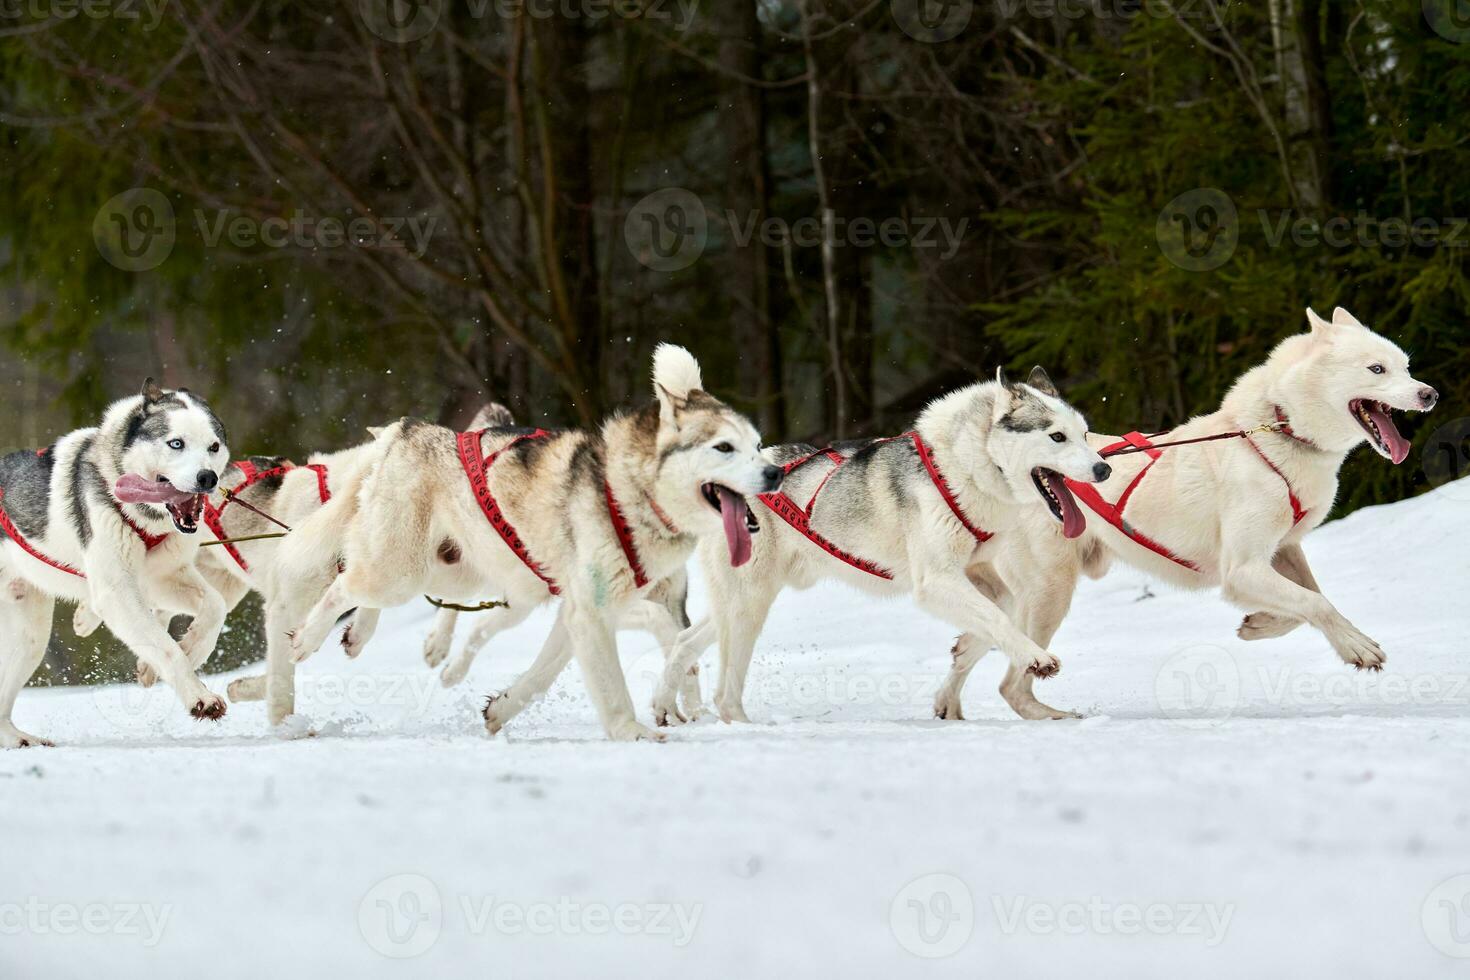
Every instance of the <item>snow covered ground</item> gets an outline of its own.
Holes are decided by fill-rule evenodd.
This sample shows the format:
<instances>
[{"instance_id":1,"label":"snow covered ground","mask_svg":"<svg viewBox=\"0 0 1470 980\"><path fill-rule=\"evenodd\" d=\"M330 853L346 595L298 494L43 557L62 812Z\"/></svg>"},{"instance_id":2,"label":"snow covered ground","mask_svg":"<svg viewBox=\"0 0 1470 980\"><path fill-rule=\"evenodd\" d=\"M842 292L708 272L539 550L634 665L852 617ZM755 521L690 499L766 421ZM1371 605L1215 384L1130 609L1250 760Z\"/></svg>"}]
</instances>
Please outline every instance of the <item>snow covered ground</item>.
<instances>
[{"instance_id":1,"label":"snow covered ground","mask_svg":"<svg viewBox=\"0 0 1470 980\"><path fill-rule=\"evenodd\" d=\"M575 668L500 739L483 734L477 703L528 664L549 623L549 611L499 639L460 688L445 692L419 659L428 606L394 612L357 663L327 647L306 665L299 704L324 734L290 741L265 733L262 705L236 705L218 726L191 722L166 691L116 687L24 691L15 720L62 747L0 754L0 977L316 976L393 977L753 976L1446 976L1465 973L1470 952L1470 480L1395 505L1359 512L1316 533L1306 547L1328 595L1390 653L1389 671L1375 677L1347 670L1312 630L1253 645L1233 638L1239 615L1214 596L1165 592L1127 569L1084 587L1055 645L1064 672L1037 687L1045 701L1085 712L1081 722L1022 723L998 699L999 656L984 660L967 688L967 722L937 723L929 714L952 634L904 602L878 603L836 587L784 595L758 648L743 727L706 721L675 731L667 745L604 742ZM651 638L628 634L621 643L636 701L646 706L658 656Z\"/></svg>"}]
</instances>

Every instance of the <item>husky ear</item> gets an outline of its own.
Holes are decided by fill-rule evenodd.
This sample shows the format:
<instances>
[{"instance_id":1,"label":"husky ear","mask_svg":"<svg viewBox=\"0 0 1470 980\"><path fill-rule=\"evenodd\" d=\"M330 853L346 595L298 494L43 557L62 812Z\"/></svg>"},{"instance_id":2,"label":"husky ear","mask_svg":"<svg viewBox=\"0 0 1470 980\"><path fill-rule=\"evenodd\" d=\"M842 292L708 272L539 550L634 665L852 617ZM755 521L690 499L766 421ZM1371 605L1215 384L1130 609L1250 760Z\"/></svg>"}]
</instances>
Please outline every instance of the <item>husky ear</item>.
<instances>
[{"instance_id":1,"label":"husky ear","mask_svg":"<svg viewBox=\"0 0 1470 980\"><path fill-rule=\"evenodd\" d=\"M997 366L994 380L1002 386L1008 389L1012 386L1005 373L1003 366Z\"/></svg>"},{"instance_id":2,"label":"husky ear","mask_svg":"<svg viewBox=\"0 0 1470 980\"><path fill-rule=\"evenodd\" d=\"M1045 371L1041 366L1037 365L1032 370L1026 382L1028 386L1044 394L1054 397L1059 397L1058 391Z\"/></svg>"},{"instance_id":3,"label":"husky ear","mask_svg":"<svg viewBox=\"0 0 1470 980\"><path fill-rule=\"evenodd\" d=\"M690 352L684 348L673 344L661 343L655 350L653 361L653 384L655 393L660 405L660 421L677 429L677 413L685 407L691 394L703 388L700 367Z\"/></svg>"},{"instance_id":4,"label":"husky ear","mask_svg":"<svg viewBox=\"0 0 1470 980\"><path fill-rule=\"evenodd\" d=\"M1339 326L1349 326L1364 327L1352 314L1342 307L1334 308L1332 316L1332 324Z\"/></svg>"},{"instance_id":5,"label":"husky ear","mask_svg":"<svg viewBox=\"0 0 1470 980\"><path fill-rule=\"evenodd\" d=\"M367 430L371 437L375 439L379 438L384 430L384 427L378 426L366 426Z\"/></svg>"},{"instance_id":6,"label":"husky ear","mask_svg":"<svg viewBox=\"0 0 1470 980\"><path fill-rule=\"evenodd\" d=\"M1308 306L1306 313L1311 335L1314 339L1323 341L1330 340L1333 330L1333 325L1319 316L1312 308Z\"/></svg>"},{"instance_id":7,"label":"husky ear","mask_svg":"<svg viewBox=\"0 0 1470 980\"><path fill-rule=\"evenodd\" d=\"M164 394L163 390L158 386L153 377L147 377L142 387L141 394L145 408L151 407L161 400Z\"/></svg>"}]
</instances>

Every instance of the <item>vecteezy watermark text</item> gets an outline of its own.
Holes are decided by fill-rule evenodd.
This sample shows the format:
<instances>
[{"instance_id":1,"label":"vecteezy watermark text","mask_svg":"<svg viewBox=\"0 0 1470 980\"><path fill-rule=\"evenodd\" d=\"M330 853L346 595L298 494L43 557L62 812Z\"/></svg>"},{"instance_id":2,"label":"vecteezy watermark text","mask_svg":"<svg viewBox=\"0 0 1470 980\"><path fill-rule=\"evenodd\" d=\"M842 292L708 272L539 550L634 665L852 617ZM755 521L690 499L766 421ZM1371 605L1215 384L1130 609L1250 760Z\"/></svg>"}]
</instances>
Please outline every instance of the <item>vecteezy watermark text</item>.
<instances>
[{"instance_id":1,"label":"vecteezy watermark text","mask_svg":"<svg viewBox=\"0 0 1470 980\"><path fill-rule=\"evenodd\" d=\"M1223 941L1235 910L1234 903L1183 902L1167 903L1108 902L1094 895L1085 901L1048 901L1019 896L1008 897L992 896L992 906L1000 931L1008 936L1021 932L1039 935L1174 935L1201 939L1206 947L1214 947Z\"/></svg>"},{"instance_id":2,"label":"vecteezy watermark text","mask_svg":"<svg viewBox=\"0 0 1470 980\"><path fill-rule=\"evenodd\" d=\"M49 902L32 896L24 902L0 902L0 935L11 936L23 934L71 936L78 934L138 937L144 947L153 948L160 941L174 909L172 904L157 905L139 902L93 902L89 903Z\"/></svg>"},{"instance_id":3,"label":"vecteezy watermark text","mask_svg":"<svg viewBox=\"0 0 1470 980\"><path fill-rule=\"evenodd\" d=\"M0 0L0 22L25 19L42 22L71 20L79 17L91 20L106 20L137 23L143 31L152 31L160 25L169 0Z\"/></svg>"},{"instance_id":4,"label":"vecteezy watermark text","mask_svg":"<svg viewBox=\"0 0 1470 980\"><path fill-rule=\"evenodd\" d=\"M476 937L494 934L505 936L527 935L541 937L579 935L648 936L682 949L692 941L703 913L703 903L636 901L589 901L565 896L527 901L489 895L457 895L447 907L436 884L421 874L395 874L372 886L359 903L356 918L364 941L379 954L392 958L412 958L432 948L449 921L465 934Z\"/></svg>"}]
</instances>

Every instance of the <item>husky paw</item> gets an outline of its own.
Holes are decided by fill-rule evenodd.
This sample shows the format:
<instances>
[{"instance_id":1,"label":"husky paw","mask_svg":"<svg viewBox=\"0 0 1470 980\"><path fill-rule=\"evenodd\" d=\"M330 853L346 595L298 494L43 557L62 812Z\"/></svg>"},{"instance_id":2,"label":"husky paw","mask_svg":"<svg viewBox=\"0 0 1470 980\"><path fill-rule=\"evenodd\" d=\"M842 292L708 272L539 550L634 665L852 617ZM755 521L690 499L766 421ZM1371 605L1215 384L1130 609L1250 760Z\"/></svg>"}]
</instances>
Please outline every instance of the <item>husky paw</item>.
<instances>
[{"instance_id":1,"label":"husky paw","mask_svg":"<svg viewBox=\"0 0 1470 980\"><path fill-rule=\"evenodd\" d=\"M1079 719L1083 716L1078 713L1057 709L1043 703L1038 700L1032 699L1032 701L1010 705L1023 720L1054 720Z\"/></svg>"},{"instance_id":2,"label":"husky paw","mask_svg":"<svg viewBox=\"0 0 1470 980\"><path fill-rule=\"evenodd\" d=\"M54 743L25 732L17 728L12 724L6 723L0 726L0 749L14 749L41 746L54 747Z\"/></svg>"},{"instance_id":3,"label":"husky paw","mask_svg":"<svg viewBox=\"0 0 1470 980\"><path fill-rule=\"evenodd\" d=\"M459 659L452 661L445 666L441 674L441 684L447 688L454 687L464 679L472 662L472 658L462 655Z\"/></svg>"},{"instance_id":4,"label":"husky paw","mask_svg":"<svg viewBox=\"0 0 1470 980\"><path fill-rule=\"evenodd\" d=\"M227 704L223 699L211 694L207 697L196 700L190 709L190 714L195 718L201 720L218 720L226 714Z\"/></svg>"},{"instance_id":5,"label":"husky paw","mask_svg":"<svg viewBox=\"0 0 1470 980\"><path fill-rule=\"evenodd\" d=\"M361 631L357 629L355 624L349 624L343 631L341 637L341 645L346 656L350 659L355 659L362 651L366 642L362 637Z\"/></svg>"},{"instance_id":6,"label":"husky paw","mask_svg":"<svg viewBox=\"0 0 1470 980\"><path fill-rule=\"evenodd\" d=\"M509 718L503 716L504 700L505 696L503 692L489 695L482 710L482 714L487 732L493 736L500 733Z\"/></svg>"},{"instance_id":7,"label":"husky paw","mask_svg":"<svg viewBox=\"0 0 1470 980\"><path fill-rule=\"evenodd\" d=\"M1344 662L1360 670L1381 671L1386 660L1386 655L1375 641L1354 629L1343 637L1333 641L1334 648Z\"/></svg>"},{"instance_id":8,"label":"husky paw","mask_svg":"<svg viewBox=\"0 0 1470 980\"><path fill-rule=\"evenodd\" d=\"M1045 678L1053 676L1060 672L1061 666L1059 659L1050 653L1043 651L1040 655L1036 656L1027 667L1027 672L1039 678Z\"/></svg>"},{"instance_id":9,"label":"husky paw","mask_svg":"<svg viewBox=\"0 0 1470 980\"><path fill-rule=\"evenodd\" d=\"M964 719L959 694L948 690L942 690L936 697L934 708L934 714L937 719L959 721Z\"/></svg>"},{"instance_id":10,"label":"husky paw","mask_svg":"<svg viewBox=\"0 0 1470 980\"><path fill-rule=\"evenodd\" d=\"M315 651L306 649L302 629L286 631L290 652L290 660L294 663L299 664L308 658Z\"/></svg>"},{"instance_id":11,"label":"husky paw","mask_svg":"<svg viewBox=\"0 0 1470 980\"><path fill-rule=\"evenodd\" d=\"M229 700L234 703L250 702L263 700L266 693L266 679L262 674L257 676L237 678L227 686L227 695Z\"/></svg>"},{"instance_id":12,"label":"husky paw","mask_svg":"<svg viewBox=\"0 0 1470 980\"><path fill-rule=\"evenodd\" d=\"M449 654L451 647L451 637L442 635L437 630L430 633L424 642L423 655L426 664L431 668L438 667Z\"/></svg>"},{"instance_id":13,"label":"husky paw","mask_svg":"<svg viewBox=\"0 0 1470 980\"><path fill-rule=\"evenodd\" d=\"M75 608L72 624L74 633L80 638L89 637L101 624L101 617L95 614L86 603L81 603Z\"/></svg>"},{"instance_id":14,"label":"husky paw","mask_svg":"<svg viewBox=\"0 0 1470 980\"><path fill-rule=\"evenodd\" d=\"M1257 612L1245 616L1237 630L1238 637L1246 641L1276 638L1287 634L1302 624L1301 620L1266 612Z\"/></svg>"},{"instance_id":15,"label":"husky paw","mask_svg":"<svg viewBox=\"0 0 1470 980\"><path fill-rule=\"evenodd\" d=\"M685 724L689 719L679 710L675 699L662 697L661 693L655 695L652 705L656 727L668 727L672 724Z\"/></svg>"},{"instance_id":16,"label":"husky paw","mask_svg":"<svg viewBox=\"0 0 1470 980\"><path fill-rule=\"evenodd\" d=\"M645 741L664 742L667 738L666 734L649 728L632 719L614 723L607 734L612 741Z\"/></svg>"},{"instance_id":17,"label":"husky paw","mask_svg":"<svg viewBox=\"0 0 1470 980\"><path fill-rule=\"evenodd\" d=\"M749 723L749 719L745 712L742 703L717 701L716 708L718 715L723 722L730 723Z\"/></svg>"},{"instance_id":18,"label":"husky paw","mask_svg":"<svg viewBox=\"0 0 1470 980\"><path fill-rule=\"evenodd\" d=\"M136 667L136 678L139 685L145 688L150 688L158 681L158 675L151 666L143 662L139 662Z\"/></svg>"}]
</instances>

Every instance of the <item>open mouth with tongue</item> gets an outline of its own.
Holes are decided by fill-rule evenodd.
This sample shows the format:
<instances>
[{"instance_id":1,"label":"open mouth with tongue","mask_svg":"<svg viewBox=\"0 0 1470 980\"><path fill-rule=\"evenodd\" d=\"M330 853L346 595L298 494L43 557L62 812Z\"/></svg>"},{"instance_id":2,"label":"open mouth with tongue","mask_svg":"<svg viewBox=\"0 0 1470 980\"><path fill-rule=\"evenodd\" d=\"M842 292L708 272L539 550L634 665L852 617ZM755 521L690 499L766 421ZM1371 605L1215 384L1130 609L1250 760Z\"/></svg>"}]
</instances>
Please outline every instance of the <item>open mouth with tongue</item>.
<instances>
[{"instance_id":1,"label":"open mouth with tongue","mask_svg":"<svg viewBox=\"0 0 1470 980\"><path fill-rule=\"evenodd\" d=\"M113 487L116 498L125 503L144 503L165 506L176 528L182 533L191 534L196 532L206 496L201 493L188 493L177 490L164 476L151 481L134 474L125 474L118 479Z\"/></svg>"},{"instance_id":2,"label":"open mouth with tongue","mask_svg":"<svg viewBox=\"0 0 1470 980\"><path fill-rule=\"evenodd\" d=\"M1033 482L1047 504L1054 517L1061 523L1064 536L1069 539L1078 537L1085 529L1086 521L1073 495L1066 485L1063 477L1057 472L1041 467L1037 467L1031 471Z\"/></svg>"},{"instance_id":3,"label":"open mouth with tongue","mask_svg":"<svg viewBox=\"0 0 1470 980\"><path fill-rule=\"evenodd\" d=\"M1401 463L1409 454L1410 444L1398 431L1392 419L1392 408L1385 403L1369 399L1354 399L1349 404L1351 414L1368 435L1375 450L1395 464Z\"/></svg>"},{"instance_id":4,"label":"open mouth with tongue","mask_svg":"<svg viewBox=\"0 0 1470 980\"><path fill-rule=\"evenodd\" d=\"M740 567L750 559L752 552L751 535L759 530L759 524L749 507L743 495L716 483L704 483L701 488L702 495L707 503L721 515L732 567Z\"/></svg>"}]
</instances>

